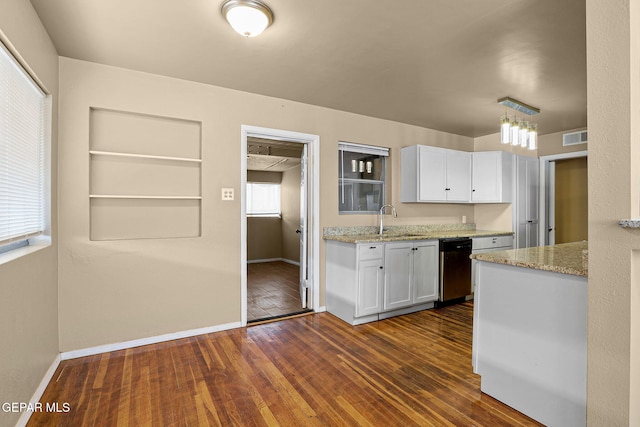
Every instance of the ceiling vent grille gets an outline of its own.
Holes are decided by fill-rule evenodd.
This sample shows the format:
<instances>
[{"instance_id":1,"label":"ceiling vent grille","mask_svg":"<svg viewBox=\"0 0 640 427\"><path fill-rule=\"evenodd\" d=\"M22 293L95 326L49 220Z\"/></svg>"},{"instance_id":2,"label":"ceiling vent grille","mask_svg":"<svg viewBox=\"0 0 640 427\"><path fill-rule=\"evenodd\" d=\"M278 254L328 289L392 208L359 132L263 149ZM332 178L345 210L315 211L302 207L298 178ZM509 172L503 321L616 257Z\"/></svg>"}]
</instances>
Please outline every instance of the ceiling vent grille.
<instances>
[{"instance_id":1,"label":"ceiling vent grille","mask_svg":"<svg viewBox=\"0 0 640 427\"><path fill-rule=\"evenodd\" d=\"M563 146L570 146L574 145L587 143L587 130L582 131L567 133L563 134Z\"/></svg>"}]
</instances>

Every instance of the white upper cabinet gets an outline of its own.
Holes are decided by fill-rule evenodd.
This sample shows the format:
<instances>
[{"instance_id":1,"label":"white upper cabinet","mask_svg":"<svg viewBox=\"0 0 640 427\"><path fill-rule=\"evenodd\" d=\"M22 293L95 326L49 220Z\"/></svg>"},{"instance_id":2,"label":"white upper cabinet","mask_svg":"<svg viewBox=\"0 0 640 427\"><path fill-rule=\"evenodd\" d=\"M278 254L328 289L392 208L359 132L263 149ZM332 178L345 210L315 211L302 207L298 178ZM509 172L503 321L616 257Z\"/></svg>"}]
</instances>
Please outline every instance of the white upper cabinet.
<instances>
[{"instance_id":1,"label":"white upper cabinet","mask_svg":"<svg viewBox=\"0 0 640 427\"><path fill-rule=\"evenodd\" d=\"M514 175L514 155L510 153L501 151L489 151L485 152L476 152L472 153L472 188L471 201L474 203L511 203L512 199Z\"/></svg>"},{"instance_id":2,"label":"white upper cabinet","mask_svg":"<svg viewBox=\"0 0 640 427\"><path fill-rule=\"evenodd\" d=\"M444 202L467 203L471 201L471 153L421 145L402 148L401 153L401 202Z\"/></svg>"},{"instance_id":3,"label":"white upper cabinet","mask_svg":"<svg viewBox=\"0 0 640 427\"><path fill-rule=\"evenodd\" d=\"M471 153L467 152L451 150L446 150L446 190L447 201L462 202L469 202L471 198Z\"/></svg>"}]
</instances>

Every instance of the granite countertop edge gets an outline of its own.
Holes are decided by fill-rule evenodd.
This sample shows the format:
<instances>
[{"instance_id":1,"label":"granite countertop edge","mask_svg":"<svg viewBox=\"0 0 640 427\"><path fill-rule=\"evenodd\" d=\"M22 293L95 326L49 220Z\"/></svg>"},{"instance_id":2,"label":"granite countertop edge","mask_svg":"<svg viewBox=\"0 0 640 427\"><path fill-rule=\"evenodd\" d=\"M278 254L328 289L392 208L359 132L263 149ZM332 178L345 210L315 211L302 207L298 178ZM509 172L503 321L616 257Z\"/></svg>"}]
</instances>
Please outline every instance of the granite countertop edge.
<instances>
[{"instance_id":1,"label":"granite countertop edge","mask_svg":"<svg viewBox=\"0 0 640 427\"><path fill-rule=\"evenodd\" d=\"M448 231L421 232L406 234L385 234L381 235L377 234L355 234L333 235L326 235L322 238L326 240L330 240L353 244L364 243L404 241L433 240L447 238L482 237L498 236L513 235L513 232L503 231L477 230L450 230Z\"/></svg>"},{"instance_id":2,"label":"granite countertop edge","mask_svg":"<svg viewBox=\"0 0 640 427\"><path fill-rule=\"evenodd\" d=\"M526 268L585 277L588 277L588 247L587 242L577 242L550 246L536 247L484 253L472 254L471 258L480 261L509 265Z\"/></svg>"}]
</instances>

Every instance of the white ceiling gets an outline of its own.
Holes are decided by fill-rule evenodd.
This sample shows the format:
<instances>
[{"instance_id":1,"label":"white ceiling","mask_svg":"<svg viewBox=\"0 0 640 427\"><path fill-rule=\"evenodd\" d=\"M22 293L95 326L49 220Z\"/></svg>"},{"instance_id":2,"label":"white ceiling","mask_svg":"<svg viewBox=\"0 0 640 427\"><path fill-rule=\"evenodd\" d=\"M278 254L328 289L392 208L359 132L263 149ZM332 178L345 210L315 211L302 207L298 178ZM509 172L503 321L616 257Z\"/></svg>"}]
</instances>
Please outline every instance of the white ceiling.
<instances>
[{"instance_id":1,"label":"white ceiling","mask_svg":"<svg viewBox=\"0 0 640 427\"><path fill-rule=\"evenodd\" d=\"M541 135L586 126L585 0L266 0L275 13L275 22L258 38L244 38L235 33L220 15L221 0L31 0L59 52L63 56L190 80L382 118L473 137L497 132L499 115L505 110L495 102L498 98L509 96L540 108L542 114L535 116Z\"/></svg>"}]
</instances>

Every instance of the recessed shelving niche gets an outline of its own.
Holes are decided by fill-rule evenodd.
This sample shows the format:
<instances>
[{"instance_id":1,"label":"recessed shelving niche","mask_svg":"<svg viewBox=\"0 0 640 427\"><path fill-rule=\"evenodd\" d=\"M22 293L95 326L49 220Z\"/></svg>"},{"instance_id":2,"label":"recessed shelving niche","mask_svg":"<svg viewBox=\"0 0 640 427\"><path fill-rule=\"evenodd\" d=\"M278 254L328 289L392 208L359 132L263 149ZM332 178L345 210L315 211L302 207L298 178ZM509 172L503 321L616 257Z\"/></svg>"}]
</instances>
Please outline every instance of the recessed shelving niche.
<instances>
[{"instance_id":1,"label":"recessed shelving niche","mask_svg":"<svg viewBox=\"0 0 640 427\"><path fill-rule=\"evenodd\" d=\"M129 112L95 108L90 109L90 240L113 240L196 237L201 236L201 122Z\"/></svg>"}]
</instances>

